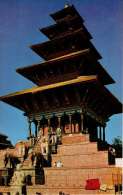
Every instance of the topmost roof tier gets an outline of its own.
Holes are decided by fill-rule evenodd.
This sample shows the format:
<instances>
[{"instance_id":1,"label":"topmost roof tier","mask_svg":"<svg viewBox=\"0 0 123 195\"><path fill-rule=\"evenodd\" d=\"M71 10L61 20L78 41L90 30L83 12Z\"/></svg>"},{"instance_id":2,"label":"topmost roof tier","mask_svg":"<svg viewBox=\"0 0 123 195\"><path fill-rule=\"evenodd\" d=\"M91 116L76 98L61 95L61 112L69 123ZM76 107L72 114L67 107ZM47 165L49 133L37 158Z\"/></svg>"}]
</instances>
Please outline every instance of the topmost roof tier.
<instances>
[{"instance_id":1,"label":"topmost roof tier","mask_svg":"<svg viewBox=\"0 0 123 195\"><path fill-rule=\"evenodd\" d=\"M66 20L76 16L79 18L81 18L82 22L84 22L83 18L81 17L73 5L69 5L65 6L65 8L49 15L57 22L61 22L62 20Z\"/></svg>"},{"instance_id":2,"label":"topmost roof tier","mask_svg":"<svg viewBox=\"0 0 123 195\"><path fill-rule=\"evenodd\" d=\"M53 39L60 36L66 32L71 31L73 31L82 28L85 34L88 38L89 39L93 38L92 37L91 35L83 24L84 22L84 21L77 11L73 5L72 6L68 6L68 7L61 10L55 13L51 14L51 16L55 21L56 19L56 23L47 27L45 27L39 30L43 33L50 39Z\"/></svg>"},{"instance_id":3,"label":"topmost roof tier","mask_svg":"<svg viewBox=\"0 0 123 195\"><path fill-rule=\"evenodd\" d=\"M58 23L56 23L54 24L40 29L40 31L46 35L49 39L55 39L55 38L60 36L64 34L66 32L71 31L69 32L82 28L83 30L83 31L88 38L89 39L93 38L92 37L91 35L83 24L82 20L79 16L79 19L76 15L75 17L73 17L67 20L62 20Z\"/></svg>"}]
</instances>

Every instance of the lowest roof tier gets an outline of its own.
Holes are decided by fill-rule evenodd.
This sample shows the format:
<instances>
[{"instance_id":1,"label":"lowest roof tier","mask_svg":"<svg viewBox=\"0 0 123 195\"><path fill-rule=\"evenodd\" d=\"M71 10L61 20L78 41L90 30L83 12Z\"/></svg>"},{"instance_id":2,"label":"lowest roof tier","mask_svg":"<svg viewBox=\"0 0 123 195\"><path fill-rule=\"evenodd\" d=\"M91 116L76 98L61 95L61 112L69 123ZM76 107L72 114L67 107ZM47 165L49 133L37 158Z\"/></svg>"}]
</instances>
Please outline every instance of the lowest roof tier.
<instances>
[{"instance_id":1,"label":"lowest roof tier","mask_svg":"<svg viewBox=\"0 0 123 195\"><path fill-rule=\"evenodd\" d=\"M1 97L0 96L0 100L20 109L21 110L27 113L33 113L40 112L51 111L58 109L58 110L64 107L76 106L80 106L84 105L92 109L96 114L105 118L106 118L114 114L121 113L122 111L122 107L121 103L117 100L117 98L112 95L111 92L100 83L96 75L91 75L89 76L81 76L75 79L48 85L39 87L35 87L14 93Z\"/></svg>"}]
</instances>

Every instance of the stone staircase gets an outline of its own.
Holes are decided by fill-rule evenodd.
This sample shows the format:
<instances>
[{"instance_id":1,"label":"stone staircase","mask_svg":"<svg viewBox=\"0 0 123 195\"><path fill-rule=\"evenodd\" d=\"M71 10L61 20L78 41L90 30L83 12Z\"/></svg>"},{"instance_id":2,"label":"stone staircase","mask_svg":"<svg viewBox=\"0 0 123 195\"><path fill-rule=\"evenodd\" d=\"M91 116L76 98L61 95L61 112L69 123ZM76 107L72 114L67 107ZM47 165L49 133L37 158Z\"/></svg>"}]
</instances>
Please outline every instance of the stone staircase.
<instances>
[{"instance_id":1,"label":"stone staircase","mask_svg":"<svg viewBox=\"0 0 123 195\"><path fill-rule=\"evenodd\" d=\"M98 190L85 190L86 180L89 179L93 179L97 178L99 179L101 184L106 184L109 186L113 186L112 175L116 170L117 169L113 166L109 166L108 163L108 152L106 151L98 151L96 142L90 142L89 139L89 135L75 134L77 135L66 135L62 137L62 144L58 146L57 150L57 154L52 154L52 162L51 167L45 167L44 169L45 183L44 185L38 185L28 186L27 189L28 194L32 195L37 193L41 193L41 195L58 195L61 191L66 194L72 195L93 194L113 194L115 189L109 190L106 192L101 192ZM63 162L62 163L62 167L53 166L59 161Z\"/></svg>"},{"instance_id":2,"label":"stone staircase","mask_svg":"<svg viewBox=\"0 0 123 195\"><path fill-rule=\"evenodd\" d=\"M24 161L22 164L22 169L29 169L27 168L32 167L31 157L31 153L29 152L28 156ZM31 152L36 153L41 153L41 151L40 140L37 140L35 144L31 149Z\"/></svg>"}]
</instances>

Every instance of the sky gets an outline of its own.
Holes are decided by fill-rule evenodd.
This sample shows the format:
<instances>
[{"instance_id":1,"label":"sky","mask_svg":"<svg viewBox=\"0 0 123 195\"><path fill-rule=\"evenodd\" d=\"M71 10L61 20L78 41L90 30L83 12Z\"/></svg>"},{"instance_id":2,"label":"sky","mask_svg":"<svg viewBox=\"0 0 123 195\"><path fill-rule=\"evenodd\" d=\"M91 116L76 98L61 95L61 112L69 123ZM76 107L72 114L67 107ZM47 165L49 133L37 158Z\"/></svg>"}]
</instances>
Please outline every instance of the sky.
<instances>
[{"instance_id":1,"label":"sky","mask_svg":"<svg viewBox=\"0 0 123 195\"><path fill-rule=\"evenodd\" d=\"M14 71L20 67L27 66L32 64L41 62L42 60L39 56L30 49L29 46L34 44L43 42L47 40L47 37L42 34L38 29L45 27L54 23L53 19L48 15L63 8L66 2L74 5L85 21L85 25L93 37L92 42L103 58L100 61L105 69L107 70L116 82L115 84L107 86L110 90L119 100L123 102L122 86L123 68L122 70L123 56L123 50L122 46L123 42L123 0L72 0L68 1L62 0L0 0L0 96L13 92L32 87L34 84ZM26 118L21 111L0 101L0 132L6 134L14 145L19 140L27 139L28 134L28 124ZM110 144L114 138L121 135L122 131L122 114L118 114L111 117L109 122L107 123L106 132L106 139Z\"/></svg>"}]
</instances>

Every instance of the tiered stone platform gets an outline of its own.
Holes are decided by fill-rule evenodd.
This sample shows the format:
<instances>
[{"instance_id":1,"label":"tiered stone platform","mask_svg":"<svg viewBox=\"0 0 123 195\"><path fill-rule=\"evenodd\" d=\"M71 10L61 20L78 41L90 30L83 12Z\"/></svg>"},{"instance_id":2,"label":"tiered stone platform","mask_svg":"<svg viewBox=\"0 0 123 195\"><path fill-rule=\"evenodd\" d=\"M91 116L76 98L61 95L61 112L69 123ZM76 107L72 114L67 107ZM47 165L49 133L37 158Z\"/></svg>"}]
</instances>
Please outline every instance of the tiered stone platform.
<instances>
[{"instance_id":1,"label":"tiered stone platform","mask_svg":"<svg viewBox=\"0 0 123 195\"><path fill-rule=\"evenodd\" d=\"M112 175L116 170L117 169L113 166L109 166L108 163L108 155L107 151L98 151L97 148L97 143L95 142L90 142L89 140L89 136L87 135L77 134L75 135L67 135L63 136L62 140L62 144L58 146L57 153L58 154L52 154L52 167L44 168L45 181L45 185L38 185L28 186L27 189L28 194L32 195L37 193L41 193L41 195L59 195L59 192L63 192L63 193L71 195L88 194L113 194L115 189L109 190L106 192L101 192L98 190L85 190L86 180L89 179L93 179L97 178L99 179L101 184L106 184L110 186L113 186ZM53 165L57 163L57 161L61 161L62 163L62 167L58 168L59 167Z\"/></svg>"}]
</instances>

